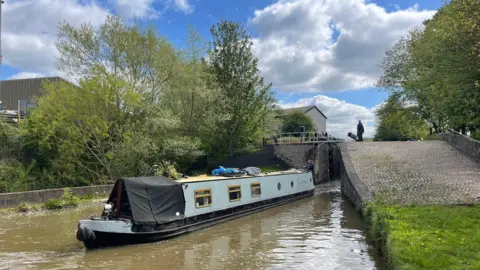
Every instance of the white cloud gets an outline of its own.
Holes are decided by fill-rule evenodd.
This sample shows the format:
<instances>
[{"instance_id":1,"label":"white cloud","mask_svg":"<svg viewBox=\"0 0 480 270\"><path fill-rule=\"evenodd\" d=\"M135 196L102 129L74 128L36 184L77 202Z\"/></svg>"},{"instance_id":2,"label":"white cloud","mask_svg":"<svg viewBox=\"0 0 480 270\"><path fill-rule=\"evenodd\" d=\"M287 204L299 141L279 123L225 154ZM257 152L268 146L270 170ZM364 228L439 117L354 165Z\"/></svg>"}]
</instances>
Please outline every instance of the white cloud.
<instances>
[{"instance_id":1,"label":"white cloud","mask_svg":"<svg viewBox=\"0 0 480 270\"><path fill-rule=\"evenodd\" d=\"M254 51L259 60L259 67L266 80L273 82L274 87L284 92L319 91L337 91L369 87L373 86L381 71L378 66L384 54L385 50L415 25L420 25L424 20L434 15L435 11L420 11L417 6L404 10L396 10L390 13L381 7L363 0L281 0L261 10L255 10L254 15L249 21L249 25L254 27L259 32L259 36L254 39Z\"/></svg>"},{"instance_id":2,"label":"white cloud","mask_svg":"<svg viewBox=\"0 0 480 270\"><path fill-rule=\"evenodd\" d=\"M96 27L104 22L107 16L114 13L121 16L125 19L136 17L158 18L163 11L170 7L169 0L50 0L9 0L2 5L2 46L3 64L21 70L22 76L35 73L54 75L64 75L57 71L55 65L58 52L54 43L56 39L58 23L64 21L77 26L83 23L90 23ZM175 0L176 8L189 13L193 12L193 7L186 1ZM157 1L164 8L161 12L153 6Z\"/></svg>"},{"instance_id":3,"label":"white cloud","mask_svg":"<svg viewBox=\"0 0 480 270\"><path fill-rule=\"evenodd\" d=\"M349 103L333 98L322 95L318 95L313 97L301 99L295 102L278 104L282 107L287 108L309 106L316 105L327 117L327 132L334 136L341 138L348 138L346 133L351 132L356 134L356 126L359 120L361 120L365 129L364 137L368 137L372 138L375 132L375 112L380 104L371 109L361 106Z\"/></svg>"},{"instance_id":4,"label":"white cloud","mask_svg":"<svg viewBox=\"0 0 480 270\"><path fill-rule=\"evenodd\" d=\"M153 7L153 3L158 0L110 0L110 1L114 8L116 14L126 19L137 17L137 18L141 18L145 17L153 19L160 17L160 12Z\"/></svg>"},{"instance_id":5,"label":"white cloud","mask_svg":"<svg viewBox=\"0 0 480 270\"><path fill-rule=\"evenodd\" d=\"M32 72L19 72L7 78L7 80L23 79L32 78L37 78L44 77L44 74Z\"/></svg>"},{"instance_id":6,"label":"white cloud","mask_svg":"<svg viewBox=\"0 0 480 270\"><path fill-rule=\"evenodd\" d=\"M51 73L55 71L55 57L59 54L54 44L56 37L58 23L62 21L67 21L75 25L87 22L97 25L103 22L109 12L93 2L82 4L74 0L65 0L61 1L51 0L43 0L27 1L23 1L8 1L3 5L2 40L2 54L4 59L4 63L10 66L21 70L25 72L46 73Z\"/></svg>"},{"instance_id":7,"label":"white cloud","mask_svg":"<svg viewBox=\"0 0 480 270\"><path fill-rule=\"evenodd\" d=\"M174 0L174 2L176 9L181 11L187 14L189 14L193 12L194 10L194 6L190 5L188 2L188 0Z\"/></svg>"}]
</instances>

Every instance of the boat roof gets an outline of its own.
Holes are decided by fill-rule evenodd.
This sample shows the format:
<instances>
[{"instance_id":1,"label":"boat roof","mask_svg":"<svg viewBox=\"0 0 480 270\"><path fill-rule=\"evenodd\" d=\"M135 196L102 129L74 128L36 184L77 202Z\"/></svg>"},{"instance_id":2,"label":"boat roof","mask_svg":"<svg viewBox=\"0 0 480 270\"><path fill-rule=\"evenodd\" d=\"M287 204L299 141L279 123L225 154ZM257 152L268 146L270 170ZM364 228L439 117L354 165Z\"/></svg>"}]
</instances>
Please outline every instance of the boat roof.
<instances>
[{"instance_id":1,"label":"boat roof","mask_svg":"<svg viewBox=\"0 0 480 270\"><path fill-rule=\"evenodd\" d=\"M205 181L215 181L233 179L251 178L256 177L262 177L279 175L290 174L295 174L305 172L301 170L291 169L289 170L281 171L266 173L260 173L260 175L256 176L244 175L232 177L224 176L202 175L198 176L194 176L186 178L175 180L173 181L180 183L200 182Z\"/></svg>"}]
</instances>

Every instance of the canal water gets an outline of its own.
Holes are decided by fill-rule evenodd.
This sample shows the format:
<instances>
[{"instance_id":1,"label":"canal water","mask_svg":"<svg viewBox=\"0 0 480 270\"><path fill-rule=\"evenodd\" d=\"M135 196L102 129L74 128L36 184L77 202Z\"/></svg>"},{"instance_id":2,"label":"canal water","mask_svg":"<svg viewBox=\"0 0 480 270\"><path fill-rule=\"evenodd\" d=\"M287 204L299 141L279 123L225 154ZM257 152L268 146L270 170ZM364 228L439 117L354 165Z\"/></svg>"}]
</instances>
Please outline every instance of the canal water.
<instances>
[{"instance_id":1,"label":"canal water","mask_svg":"<svg viewBox=\"0 0 480 270\"><path fill-rule=\"evenodd\" d=\"M358 214L348 201L342 198L338 181L317 187L315 196L282 206L254 214L165 241L147 244L88 250L74 237L78 220L101 212L102 208L101 204L68 211L54 213L4 216L0 218L0 269L185 269L352 269L386 269L385 263L366 242L363 222Z\"/></svg>"}]
</instances>

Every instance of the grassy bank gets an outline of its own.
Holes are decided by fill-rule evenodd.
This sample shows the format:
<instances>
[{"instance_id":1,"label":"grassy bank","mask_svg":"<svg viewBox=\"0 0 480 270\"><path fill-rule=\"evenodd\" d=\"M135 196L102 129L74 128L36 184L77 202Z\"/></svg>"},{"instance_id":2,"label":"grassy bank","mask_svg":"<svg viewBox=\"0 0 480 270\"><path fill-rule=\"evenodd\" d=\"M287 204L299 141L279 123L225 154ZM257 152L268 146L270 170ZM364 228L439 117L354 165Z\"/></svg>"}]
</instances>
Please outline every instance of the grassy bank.
<instances>
[{"instance_id":1,"label":"grassy bank","mask_svg":"<svg viewBox=\"0 0 480 270\"><path fill-rule=\"evenodd\" d=\"M447 269L451 270L458 269L480 269L480 205L469 206L389 206L378 204L371 204L366 207L365 216L370 229L370 235L386 256L392 269Z\"/></svg>"}]
</instances>

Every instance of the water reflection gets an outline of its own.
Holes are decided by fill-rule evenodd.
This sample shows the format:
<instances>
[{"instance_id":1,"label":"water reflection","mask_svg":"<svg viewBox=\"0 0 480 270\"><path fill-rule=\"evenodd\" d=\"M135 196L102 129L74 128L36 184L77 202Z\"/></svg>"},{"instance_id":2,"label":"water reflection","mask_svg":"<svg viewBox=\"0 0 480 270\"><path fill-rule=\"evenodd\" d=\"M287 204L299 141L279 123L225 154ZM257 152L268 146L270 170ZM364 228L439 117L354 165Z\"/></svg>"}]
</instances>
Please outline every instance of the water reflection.
<instances>
[{"instance_id":1,"label":"water reflection","mask_svg":"<svg viewBox=\"0 0 480 270\"><path fill-rule=\"evenodd\" d=\"M99 212L101 207L91 207L69 212L5 217L0 220L0 269L144 269L150 268L161 269L384 269L382 262L375 255L366 243L363 231L364 225L353 207L341 197L338 182L317 187L315 196L215 226L183 236L161 242L140 245L108 248L86 251L81 243L75 239L76 222L80 219Z\"/></svg>"}]
</instances>

